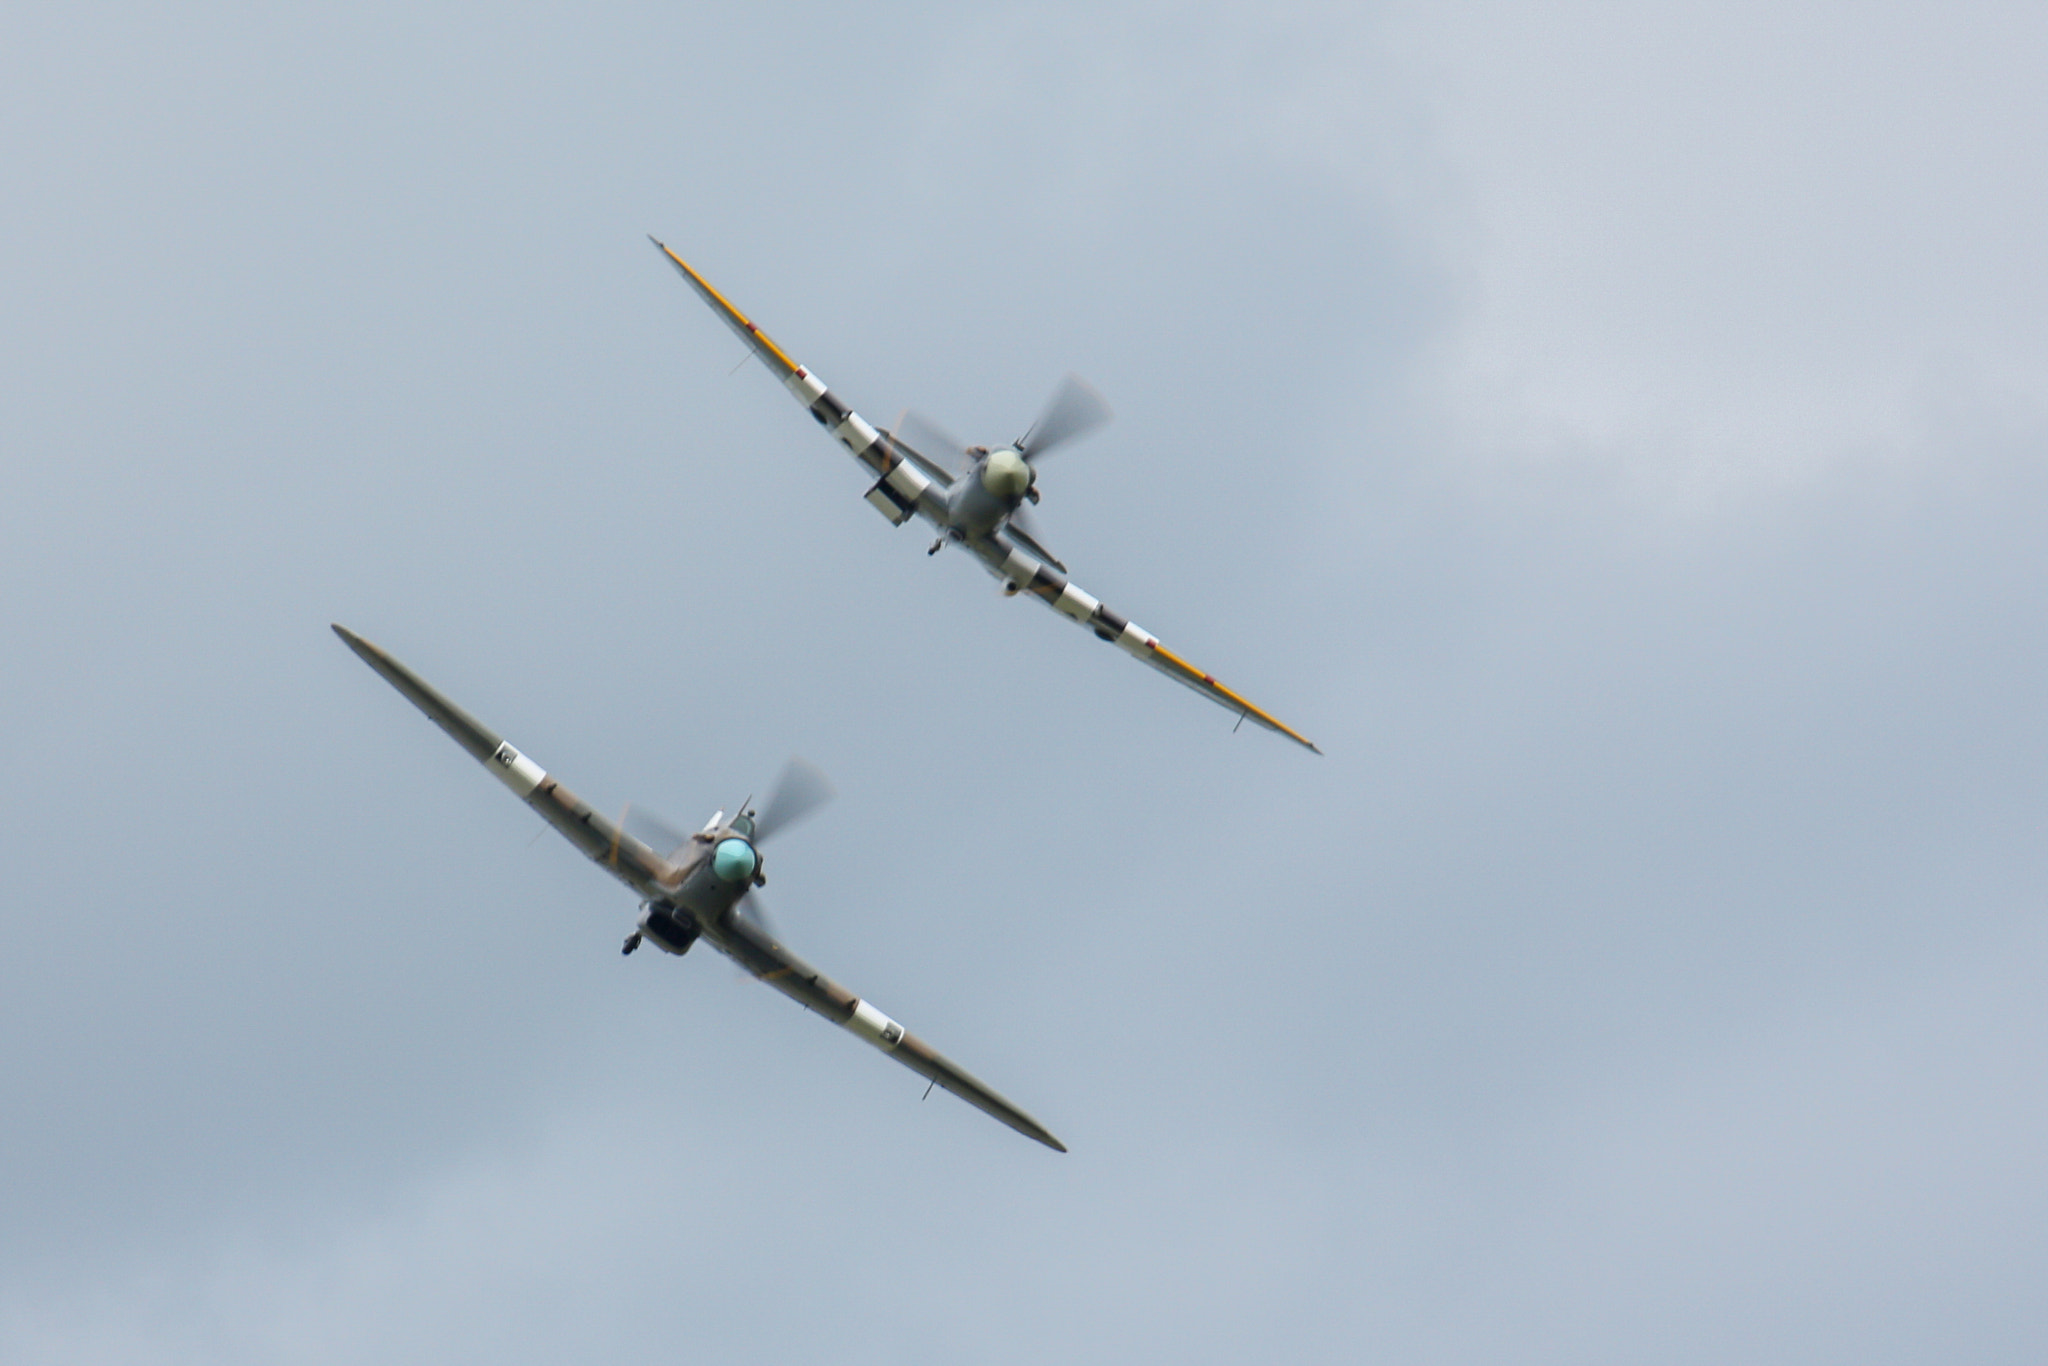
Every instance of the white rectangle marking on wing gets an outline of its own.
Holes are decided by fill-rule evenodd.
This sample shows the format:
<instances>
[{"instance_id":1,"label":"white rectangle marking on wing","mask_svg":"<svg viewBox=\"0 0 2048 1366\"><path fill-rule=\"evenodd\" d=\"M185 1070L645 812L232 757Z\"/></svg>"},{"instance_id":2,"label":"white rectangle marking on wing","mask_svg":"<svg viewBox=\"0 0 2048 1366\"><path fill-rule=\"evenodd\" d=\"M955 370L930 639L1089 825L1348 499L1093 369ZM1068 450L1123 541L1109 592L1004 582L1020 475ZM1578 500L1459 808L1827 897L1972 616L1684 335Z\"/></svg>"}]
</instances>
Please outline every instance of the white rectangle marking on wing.
<instances>
[{"instance_id":1,"label":"white rectangle marking on wing","mask_svg":"<svg viewBox=\"0 0 2048 1366\"><path fill-rule=\"evenodd\" d=\"M1116 643L1122 648L1135 656L1144 657L1156 644L1157 638L1133 623L1127 623Z\"/></svg>"},{"instance_id":2,"label":"white rectangle marking on wing","mask_svg":"<svg viewBox=\"0 0 2048 1366\"><path fill-rule=\"evenodd\" d=\"M902 1026L862 1000L856 1000L853 1013L847 1024L848 1028L885 1051L892 1051L901 1041L905 1032Z\"/></svg>"},{"instance_id":3,"label":"white rectangle marking on wing","mask_svg":"<svg viewBox=\"0 0 2048 1366\"><path fill-rule=\"evenodd\" d=\"M932 482L908 460L901 460L886 476L887 482L908 500L915 503Z\"/></svg>"},{"instance_id":4,"label":"white rectangle marking on wing","mask_svg":"<svg viewBox=\"0 0 2048 1366\"><path fill-rule=\"evenodd\" d=\"M1099 601L1069 582L1051 605L1062 614L1076 621L1084 622L1091 618L1100 606Z\"/></svg>"},{"instance_id":5,"label":"white rectangle marking on wing","mask_svg":"<svg viewBox=\"0 0 2048 1366\"><path fill-rule=\"evenodd\" d=\"M857 455L863 453L877 440L878 432L857 413L852 413L836 428L834 434Z\"/></svg>"},{"instance_id":6,"label":"white rectangle marking on wing","mask_svg":"<svg viewBox=\"0 0 2048 1366\"><path fill-rule=\"evenodd\" d=\"M792 373L785 381L785 385L804 406L808 407L826 392L826 385L814 375L806 371L800 370Z\"/></svg>"},{"instance_id":7,"label":"white rectangle marking on wing","mask_svg":"<svg viewBox=\"0 0 2048 1366\"><path fill-rule=\"evenodd\" d=\"M505 741L493 755L489 767L514 793L523 798L529 795L546 776L543 770Z\"/></svg>"},{"instance_id":8,"label":"white rectangle marking on wing","mask_svg":"<svg viewBox=\"0 0 2048 1366\"><path fill-rule=\"evenodd\" d=\"M1011 582L1021 588L1028 585L1041 567L1039 561L1020 550L1013 548L1001 567L1002 574Z\"/></svg>"}]
</instances>

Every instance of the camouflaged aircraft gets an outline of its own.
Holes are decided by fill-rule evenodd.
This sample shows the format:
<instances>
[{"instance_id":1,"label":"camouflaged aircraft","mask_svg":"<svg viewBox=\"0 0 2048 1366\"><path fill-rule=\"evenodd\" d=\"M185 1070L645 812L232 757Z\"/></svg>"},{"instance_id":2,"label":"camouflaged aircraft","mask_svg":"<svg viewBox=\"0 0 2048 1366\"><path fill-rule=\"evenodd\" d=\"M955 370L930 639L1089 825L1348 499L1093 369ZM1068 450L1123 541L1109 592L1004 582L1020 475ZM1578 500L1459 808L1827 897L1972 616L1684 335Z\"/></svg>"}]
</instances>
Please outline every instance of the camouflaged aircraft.
<instances>
[{"instance_id":1,"label":"camouflaged aircraft","mask_svg":"<svg viewBox=\"0 0 2048 1366\"><path fill-rule=\"evenodd\" d=\"M877 430L785 352L670 248L649 236L683 277L811 414L877 478L866 500L895 526L921 515L940 529L931 554L951 542L967 548L1003 585L1006 595L1028 594L1162 673L1239 715L1321 754L1306 737L1167 649L1151 634L1077 587L1030 527L1024 505L1038 503L1036 463L1058 445L1084 435L1109 421L1108 406L1083 382L1069 375L1024 437L1003 448L961 447L928 422L909 413L894 432Z\"/></svg>"},{"instance_id":2,"label":"camouflaged aircraft","mask_svg":"<svg viewBox=\"0 0 2048 1366\"><path fill-rule=\"evenodd\" d=\"M820 772L794 760L758 814L745 804L729 820L721 810L692 835L669 831L657 821L642 819L660 841L659 849L592 808L517 749L461 710L385 651L336 624L332 629L353 651L581 851L642 897L642 914L622 950L630 955L643 941L678 956L702 938L754 976L881 1050L922 1077L957 1096L1012 1128L1062 1153L1067 1148L1041 1125L879 1010L828 979L781 946L748 893L766 882L758 845L815 809L831 793Z\"/></svg>"}]
</instances>

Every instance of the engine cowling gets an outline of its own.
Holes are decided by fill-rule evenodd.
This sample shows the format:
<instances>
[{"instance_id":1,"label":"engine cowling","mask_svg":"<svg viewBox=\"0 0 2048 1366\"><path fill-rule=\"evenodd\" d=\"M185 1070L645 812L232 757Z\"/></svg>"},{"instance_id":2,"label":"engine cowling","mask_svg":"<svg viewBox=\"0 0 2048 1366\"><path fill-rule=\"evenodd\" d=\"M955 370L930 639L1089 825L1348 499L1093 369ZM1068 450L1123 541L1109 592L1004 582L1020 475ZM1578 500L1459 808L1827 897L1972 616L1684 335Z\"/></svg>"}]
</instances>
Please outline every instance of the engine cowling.
<instances>
[{"instance_id":1,"label":"engine cowling","mask_svg":"<svg viewBox=\"0 0 2048 1366\"><path fill-rule=\"evenodd\" d=\"M983 487L990 493L1007 501L1013 501L1024 496L1031 488L1033 481L1033 469L1014 448L1005 448L991 453L983 463L980 477Z\"/></svg>"}]
</instances>

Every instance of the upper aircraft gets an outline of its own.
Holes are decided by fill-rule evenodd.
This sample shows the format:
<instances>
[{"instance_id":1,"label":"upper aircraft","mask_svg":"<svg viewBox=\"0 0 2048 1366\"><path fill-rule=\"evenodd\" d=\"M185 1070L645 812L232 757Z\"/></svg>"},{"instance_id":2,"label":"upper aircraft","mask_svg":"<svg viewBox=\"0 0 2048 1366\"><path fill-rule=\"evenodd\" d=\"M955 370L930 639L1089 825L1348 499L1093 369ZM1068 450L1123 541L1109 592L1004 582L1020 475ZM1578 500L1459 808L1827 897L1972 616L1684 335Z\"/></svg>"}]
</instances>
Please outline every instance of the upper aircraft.
<instances>
[{"instance_id":1,"label":"upper aircraft","mask_svg":"<svg viewBox=\"0 0 2048 1366\"><path fill-rule=\"evenodd\" d=\"M1085 435L1110 419L1108 407L1089 386L1070 375L1026 434L1006 447L960 447L924 421L902 421L896 432L878 431L794 360L671 249L650 237L684 278L811 414L877 478L866 499L895 526L919 514L940 529L932 553L951 541L969 550L1004 586L1005 594L1027 593L1184 686L1188 686L1233 713L1321 753L1305 736L1167 649L1152 635L1075 585L1026 524L1025 504L1038 502L1036 462L1060 444ZM915 423L916 441L906 432Z\"/></svg>"},{"instance_id":2,"label":"upper aircraft","mask_svg":"<svg viewBox=\"0 0 2048 1366\"><path fill-rule=\"evenodd\" d=\"M915 1072L1015 1130L1061 1153L1067 1148L1044 1127L866 1001L854 996L782 947L749 892L766 882L758 845L811 811L831 794L821 773L793 760L758 814L743 803L729 820L721 809L693 835L670 831L659 822L641 818L661 847L654 847L597 811L505 740L460 709L384 650L337 624L332 629L354 652L583 853L643 897L642 912L622 951L630 955L643 941L678 956L702 938L757 978L860 1037Z\"/></svg>"}]
</instances>

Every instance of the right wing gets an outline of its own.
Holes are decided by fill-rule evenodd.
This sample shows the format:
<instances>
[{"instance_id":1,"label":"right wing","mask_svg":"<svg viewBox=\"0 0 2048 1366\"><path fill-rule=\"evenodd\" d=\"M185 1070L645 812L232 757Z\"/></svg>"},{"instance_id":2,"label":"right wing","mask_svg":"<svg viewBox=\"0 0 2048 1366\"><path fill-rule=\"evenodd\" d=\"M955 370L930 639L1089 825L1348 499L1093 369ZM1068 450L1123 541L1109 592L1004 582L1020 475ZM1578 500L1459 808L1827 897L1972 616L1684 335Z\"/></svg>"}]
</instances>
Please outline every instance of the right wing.
<instances>
[{"instance_id":1,"label":"right wing","mask_svg":"<svg viewBox=\"0 0 2048 1366\"><path fill-rule=\"evenodd\" d=\"M667 860L575 795L518 750L440 694L416 674L375 645L336 624L331 628L356 654L511 789L525 803L589 857L644 896L660 895L662 881L677 871Z\"/></svg>"},{"instance_id":2,"label":"right wing","mask_svg":"<svg viewBox=\"0 0 2048 1366\"><path fill-rule=\"evenodd\" d=\"M1019 1132L1059 1152L1067 1148L1043 1126L867 1002L857 998L785 949L780 943L749 919L734 914L721 926L705 930L704 937L757 978L870 1043L905 1066Z\"/></svg>"},{"instance_id":3,"label":"right wing","mask_svg":"<svg viewBox=\"0 0 2048 1366\"><path fill-rule=\"evenodd\" d=\"M889 434L876 429L829 390L823 382L787 354L675 252L649 237L689 284L805 408L878 480L866 497L897 526L918 512L944 526L946 520L945 485L951 482L939 464L901 445Z\"/></svg>"}]
</instances>

